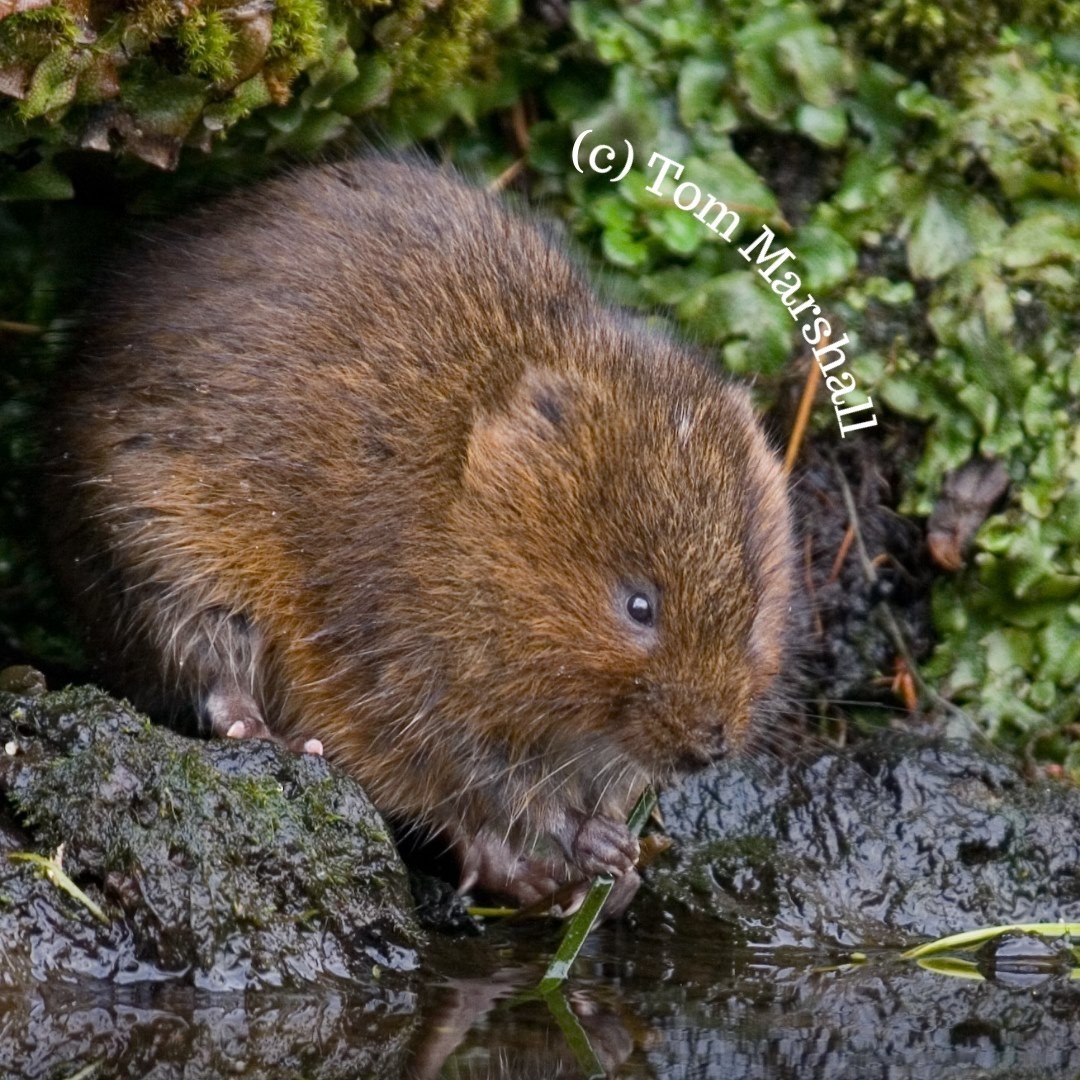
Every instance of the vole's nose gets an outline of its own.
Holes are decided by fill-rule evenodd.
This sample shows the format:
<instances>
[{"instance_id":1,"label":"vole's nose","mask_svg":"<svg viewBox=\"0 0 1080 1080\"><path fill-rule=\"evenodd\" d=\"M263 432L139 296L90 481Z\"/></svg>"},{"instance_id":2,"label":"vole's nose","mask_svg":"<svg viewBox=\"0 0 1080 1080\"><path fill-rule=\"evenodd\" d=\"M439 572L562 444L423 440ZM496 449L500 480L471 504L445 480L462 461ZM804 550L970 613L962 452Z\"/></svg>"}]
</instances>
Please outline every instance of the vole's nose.
<instances>
[{"instance_id":1,"label":"vole's nose","mask_svg":"<svg viewBox=\"0 0 1080 1080\"><path fill-rule=\"evenodd\" d=\"M693 747L683 749L675 760L675 767L681 773L690 773L699 771L705 768L715 760L715 755L704 747Z\"/></svg>"}]
</instances>

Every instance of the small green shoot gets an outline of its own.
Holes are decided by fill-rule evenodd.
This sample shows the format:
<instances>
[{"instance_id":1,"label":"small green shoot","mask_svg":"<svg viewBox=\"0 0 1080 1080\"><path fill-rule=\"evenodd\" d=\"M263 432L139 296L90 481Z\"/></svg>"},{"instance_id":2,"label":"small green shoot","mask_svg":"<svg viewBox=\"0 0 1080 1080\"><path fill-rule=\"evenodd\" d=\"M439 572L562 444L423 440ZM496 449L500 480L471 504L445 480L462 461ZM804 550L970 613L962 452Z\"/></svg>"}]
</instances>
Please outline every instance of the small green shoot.
<instances>
[{"instance_id":1,"label":"small green shoot","mask_svg":"<svg viewBox=\"0 0 1080 1080\"><path fill-rule=\"evenodd\" d=\"M30 863L40 868L47 879L89 910L92 915L103 924L108 925L110 921L102 909L79 888L63 870L62 863L64 846L62 843L52 856L44 856L30 852L10 852L7 857L13 861Z\"/></svg>"}]
</instances>

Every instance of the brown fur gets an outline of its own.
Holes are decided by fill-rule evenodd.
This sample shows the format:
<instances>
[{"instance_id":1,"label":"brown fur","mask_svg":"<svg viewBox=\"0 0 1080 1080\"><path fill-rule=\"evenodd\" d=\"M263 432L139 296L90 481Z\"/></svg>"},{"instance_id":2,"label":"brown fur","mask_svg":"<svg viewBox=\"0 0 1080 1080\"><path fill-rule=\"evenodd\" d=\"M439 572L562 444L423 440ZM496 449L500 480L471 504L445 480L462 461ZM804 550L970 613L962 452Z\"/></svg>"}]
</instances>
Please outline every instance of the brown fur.
<instances>
[{"instance_id":1,"label":"brown fur","mask_svg":"<svg viewBox=\"0 0 1080 1080\"><path fill-rule=\"evenodd\" d=\"M311 734L364 784L380 808L441 831L465 858L477 835L497 835L523 853L547 833L560 838L573 877L590 871L565 840L583 819L622 819L639 788L738 745L780 666L791 590L785 482L741 391L722 382L687 347L602 304L548 232L446 173L412 163L371 158L303 170L242 195L157 242L112 290L59 419L62 553L110 669L123 689L152 712L204 704L213 691L249 698L278 734ZM654 581L663 592L655 637L635 635L619 608L620 584Z\"/></svg>"}]
</instances>

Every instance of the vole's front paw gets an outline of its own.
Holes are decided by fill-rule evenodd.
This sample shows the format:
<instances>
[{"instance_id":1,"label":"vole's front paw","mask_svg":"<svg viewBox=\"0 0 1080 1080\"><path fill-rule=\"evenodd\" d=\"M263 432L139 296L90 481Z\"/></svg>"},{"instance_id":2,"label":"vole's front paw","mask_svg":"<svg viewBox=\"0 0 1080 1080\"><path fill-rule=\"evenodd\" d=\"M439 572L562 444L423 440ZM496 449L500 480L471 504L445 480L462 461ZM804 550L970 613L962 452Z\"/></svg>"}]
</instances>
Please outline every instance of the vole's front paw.
<instances>
[{"instance_id":1,"label":"vole's front paw","mask_svg":"<svg viewBox=\"0 0 1080 1080\"><path fill-rule=\"evenodd\" d=\"M203 704L203 710L209 721L212 734L216 737L267 739L296 753L323 754L323 745L319 739L300 737L285 739L272 732L266 724L254 699L239 689L222 690L216 689L208 693Z\"/></svg>"},{"instance_id":2,"label":"vole's front paw","mask_svg":"<svg viewBox=\"0 0 1080 1080\"><path fill-rule=\"evenodd\" d=\"M630 832L625 824L606 817L596 816L583 819L571 842L568 853L573 863L587 878L599 874L607 874L620 877L632 871L640 852L639 842Z\"/></svg>"}]
</instances>

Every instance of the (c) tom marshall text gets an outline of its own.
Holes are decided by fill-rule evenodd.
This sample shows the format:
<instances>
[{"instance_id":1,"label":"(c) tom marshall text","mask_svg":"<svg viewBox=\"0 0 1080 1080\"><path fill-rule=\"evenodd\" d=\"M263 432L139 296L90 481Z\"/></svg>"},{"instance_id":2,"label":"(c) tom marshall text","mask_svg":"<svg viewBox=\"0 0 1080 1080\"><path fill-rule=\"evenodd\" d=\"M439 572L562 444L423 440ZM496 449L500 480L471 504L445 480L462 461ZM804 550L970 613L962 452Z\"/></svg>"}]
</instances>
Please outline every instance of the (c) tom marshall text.
<instances>
[{"instance_id":1,"label":"(c) tom marshall text","mask_svg":"<svg viewBox=\"0 0 1080 1080\"><path fill-rule=\"evenodd\" d=\"M773 248L775 233L764 224L755 239L737 250L757 271L779 298L795 321L804 320L800 328L803 339L812 348L814 357L823 375L843 437L849 433L877 425L878 421L869 395L853 404L848 402L849 395L863 396L851 371L845 369L849 339L846 333L838 340L832 341L832 329L812 293L803 294L801 277L792 269L780 269L798 257L787 247ZM740 224L740 215L712 194L705 193L689 180L676 185L673 195L674 204L678 209L690 213L729 244ZM658 176L645 190L662 197L661 186L671 170L674 180L680 180L685 167L675 160L656 152L649 158L649 170L661 163Z\"/></svg>"}]
</instances>

